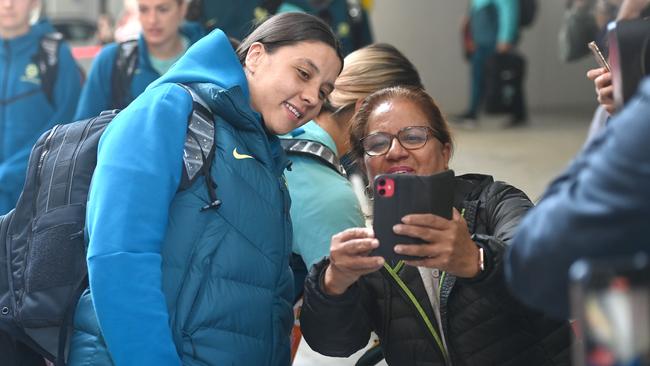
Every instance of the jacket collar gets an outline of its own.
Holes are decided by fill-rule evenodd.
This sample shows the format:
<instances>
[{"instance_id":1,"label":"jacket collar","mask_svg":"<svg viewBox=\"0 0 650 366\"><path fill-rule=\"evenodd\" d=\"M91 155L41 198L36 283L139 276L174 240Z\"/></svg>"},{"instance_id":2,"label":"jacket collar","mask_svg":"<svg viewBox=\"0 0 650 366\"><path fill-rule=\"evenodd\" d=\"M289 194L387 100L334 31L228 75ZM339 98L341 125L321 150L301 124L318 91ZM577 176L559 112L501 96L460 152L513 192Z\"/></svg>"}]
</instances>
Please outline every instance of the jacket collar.
<instances>
[{"instance_id":1,"label":"jacket collar","mask_svg":"<svg viewBox=\"0 0 650 366\"><path fill-rule=\"evenodd\" d=\"M288 159L281 146L279 138L267 131L262 120L261 115L252 109L247 96L240 86L236 85L226 89L212 83L197 83L189 85L207 104L211 111L228 122L232 126L246 135L245 143L248 151L265 165L272 167L276 175L280 176L289 164ZM266 159L270 154L271 160Z\"/></svg>"}]
</instances>

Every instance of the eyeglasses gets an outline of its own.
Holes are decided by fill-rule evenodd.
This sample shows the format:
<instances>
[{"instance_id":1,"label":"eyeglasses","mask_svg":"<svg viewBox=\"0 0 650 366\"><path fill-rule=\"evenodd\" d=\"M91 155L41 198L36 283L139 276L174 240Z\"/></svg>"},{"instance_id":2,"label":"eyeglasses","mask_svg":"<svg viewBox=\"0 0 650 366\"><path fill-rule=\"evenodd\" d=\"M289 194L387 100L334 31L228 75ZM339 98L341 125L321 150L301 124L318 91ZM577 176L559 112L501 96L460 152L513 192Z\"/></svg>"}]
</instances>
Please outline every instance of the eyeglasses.
<instances>
[{"instance_id":1,"label":"eyeglasses","mask_svg":"<svg viewBox=\"0 0 650 366\"><path fill-rule=\"evenodd\" d=\"M431 127L425 126L411 126L400 129L395 135L383 132L376 132L368 135L361 139L361 143L365 153L370 156L380 156L386 154L390 149L395 137L402 147L408 150L415 150L423 147L427 142L430 135L440 140L439 136Z\"/></svg>"}]
</instances>

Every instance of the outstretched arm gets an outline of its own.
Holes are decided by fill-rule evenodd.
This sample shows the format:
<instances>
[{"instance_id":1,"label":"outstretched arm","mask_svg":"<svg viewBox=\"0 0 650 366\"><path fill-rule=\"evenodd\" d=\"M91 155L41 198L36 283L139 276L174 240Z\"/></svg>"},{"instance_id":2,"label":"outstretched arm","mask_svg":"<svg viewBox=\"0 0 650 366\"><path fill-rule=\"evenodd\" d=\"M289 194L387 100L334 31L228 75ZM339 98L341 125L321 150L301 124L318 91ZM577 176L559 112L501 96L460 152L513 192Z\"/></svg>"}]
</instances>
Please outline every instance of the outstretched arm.
<instances>
[{"instance_id":1,"label":"outstretched arm","mask_svg":"<svg viewBox=\"0 0 650 366\"><path fill-rule=\"evenodd\" d=\"M526 303L557 317L568 318L568 269L573 262L582 257L598 257L631 254L649 248L644 246L650 214L650 146L650 81L645 80L635 98L608 124L607 129L580 154L565 173L555 180L548 189L539 205L530 212L520 226L506 262L506 273L513 291Z\"/></svg>"}]
</instances>

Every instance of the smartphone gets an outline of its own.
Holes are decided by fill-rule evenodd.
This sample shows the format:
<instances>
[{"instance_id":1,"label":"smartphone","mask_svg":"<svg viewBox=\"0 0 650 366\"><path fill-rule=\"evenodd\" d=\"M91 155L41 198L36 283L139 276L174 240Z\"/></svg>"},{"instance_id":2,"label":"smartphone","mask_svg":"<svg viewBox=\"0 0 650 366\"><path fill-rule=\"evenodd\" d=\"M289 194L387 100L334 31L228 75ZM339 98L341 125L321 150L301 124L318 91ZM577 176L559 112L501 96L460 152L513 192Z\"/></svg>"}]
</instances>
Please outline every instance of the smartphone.
<instances>
[{"instance_id":1,"label":"smartphone","mask_svg":"<svg viewBox=\"0 0 650 366\"><path fill-rule=\"evenodd\" d=\"M398 244L421 244L425 242L417 238L398 235L393 232L393 226L401 222L402 218L408 214L429 213L451 220L454 194L454 173L451 169L431 176L422 176L402 174L389 174L377 176L374 180L373 221L374 234L379 241L379 246L370 254L381 256L388 260L419 259L418 257L400 255L394 252L394 246Z\"/></svg>"},{"instance_id":2,"label":"smartphone","mask_svg":"<svg viewBox=\"0 0 650 366\"><path fill-rule=\"evenodd\" d=\"M597 45L595 41L593 41L588 43L588 46L591 51L593 56L596 60L599 65L604 68L609 72L611 71L609 64L606 59Z\"/></svg>"},{"instance_id":3,"label":"smartphone","mask_svg":"<svg viewBox=\"0 0 650 366\"><path fill-rule=\"evenodd\" d=\"M569 272L572 315L576 321L575 328L582 342L575 342L573 352L573 364L580 366L650 366L650 268L647 255L639 254L628 257L597 259L582 259L573 264Z\"/></svg>"}]
</instances>

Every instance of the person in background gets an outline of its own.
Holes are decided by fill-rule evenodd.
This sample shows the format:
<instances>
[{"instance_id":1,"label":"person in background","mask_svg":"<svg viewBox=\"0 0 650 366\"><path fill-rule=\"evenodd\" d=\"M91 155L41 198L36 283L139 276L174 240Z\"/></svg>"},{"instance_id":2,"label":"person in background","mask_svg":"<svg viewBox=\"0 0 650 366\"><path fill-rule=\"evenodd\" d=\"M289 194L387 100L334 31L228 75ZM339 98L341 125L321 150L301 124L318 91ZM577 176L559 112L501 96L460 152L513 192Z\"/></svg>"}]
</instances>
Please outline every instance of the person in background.
<instances>
[{"instance_id":1,"label":"person in background","mask_svg":"<svg viewBox=\"0 0 650 366\"><path fill-rule=\"evenodd\" d=\"M550 184L536 208L526 217L516 235L505 262L506 276L514 294L524 302L556 318L564 319L569 317L569 267L577 260L583 258L608 258L650 251L645 232L650 216L647 203L650 198L650 149L646 139L650 134L650 123L647 118L650 114L650 78L646 77L640 84L636 97L627 103L621 111L616 111L613 101L610 73L601 68L588 71L588 77L594 78L599 104L614 114L588 142L563 173ZM635 19L648 10L649 0L623 0L617 19ZM544 276L535 275L541 270L545 272ZM527 287L534 283L534 289Z\"/></svg>"},{"instance_id":2,"label":"person in background","mask_svg":"<svg viewBox=\"0 0 650 366\"><path fill-rule=\"evenodd\" d=\"M348 180L343 175L312 157L302 155L291 155L292 169L285 174L292 199L291 214L294 228L293 253L301 257L301 267L311 268L315 263L328 256L330 239L333 235L347 228L365 226L365 220L357 199ZM423 87L418 72L410 61L393 46L386 44L374 44L357 50L345 57L344 66L334 85L334 89L320 113L316 118L282 138L314 141L325 146L338 158L350 152L349 137L349 128L354 114L364 97L375 91L389 86L404 85ZM301 293L305 275L295 275L297 288Z\"/></svg>"},{"instance_id":3,"label":"person in background","mask_svg":"<svg viewBox=\"0 0 650 366\"><path fill-rule=\"evenodd\" d=\"M97 29L95 37L98 43L104 45L115 41L114 35L113 24L113 20L110 14L104 13L105 14L100 14L97 20Z\"/></svg>"},{"instance_id":4,"label":"person in background","mask_svg":"<svg viewBox=\"0 0 650 366\"><path fill-rule=\"evenodd\" d=\"M596 94L599 105L593 117L585 144L588 145L604 128L610 116L616 113L616 106L614 100L614 88L612 84L612 73L605 68L600 67L588 70L587 78L593 81ZM634 19L650 15L650 1L646 0L623 0L616 16L616 20ZM608 58L608 51L606 47L601 49ZM607 33L603 30L601 39ZM600 43L606 43L601 41Z\"/></svg>"},{"instance_id":5,"label":"person in background","mask_svg":"<svg viewBox=\"0 0 650 366\"><path fill-rule=\"evenodd\" d=\"M558 47L560 59L565 62L572 62L580 59L590 54L587 44L592 41L596 42L603 53L607 56L607 46L605 38L607 29L606 28L607 24L616 18L618 10L622 0L567 0L566 9L558 36Z\"/></svg>"},{"instance_id":6,"label":"person in background","mask_svg":"<svg viewBox=\"0 0 650 366\"><path fill-rule=\"evenodd\" d=\"M4 214L14 208L23 186L28 159L33 145L42 134L56 124L72 122L81 87L81 74L67 44L59 39L50 23L44 20L32 24L30 20L40 7L40 0L13 0L0 2L0 34L3 44L0 50L0 63L2 90L0 109L0 214ZM44 59L44 42L59 48L55 52L56 64L51 64Z\"/></svg>"},{"instance_id":7,"label":"person in background","mask_svg":"<svg viewBox=\"0 0 650 366\"><path fill-rule=\"evenodd\" d=\"M288 164L277 134L286 134L317 116L344 64L337 39L329 26L317 18L303 13L287 13L270 17L245 39L235 53L227 36L217 29L193 45L172 67L115 117L102 136L88 201L87 222L89 287L77 304L68 365L289 365L294 287L289 261L291 250L290 200L283 174ZM187 132L189 115L195 110L193 98L179 82L191 90L213 114L214 130L212 134L215 149L210 170L187 189L180 190L185 162L184 144L193 135Z\"/></svg>"},{"instance_id":8,"label":"person in background","mask_svg":"<svg viewBox=\"0 0 650 366\"><path fill-rule=\"evenodd\" d=\"M344 56L356 50L373 42L373 36L368 14L372 7L372 1L364 0L285 0L280 8L282 12L287 5L294 6L311 14L316 15L327 22L333 29L341 41Z\"/></svg>"},{"instance_id":9,"label":"person in background","mask_svg":"<svg viewBox=\"0 0 650 366\"><path fill-rule=\"evenodd\" d=\"M610 72L603 68L596 68L588 71L587 73L587 77L594 82L598 102L610 115L616 112L616 107L614 103L612 79L611 72ZM650 1L646 0L624 0L621 5L617 16L617 20L635 19L640 17L643 15L650 15Z\"/></svg>"},{"instance_id":10,"label":"person in background","mask_svg":"<svg viewBox=\"0 0 650 366\"><path fill-rule=\"evenodd\" d=\"M519 0L470 0L469 15L463 19L463 23L469 23L470 30L474 48L470 57L471 69L471 78L469 105L466 111L462 114L453 118L452 122L469 127L476 125L484 93L485 68L489 58L496 53L507 53L514 49L519 36ZM528 117L525 100L522 93L521 98L517 98L517 103L507 127L515 127L526 123Z\"/></svg>"},{"instance_id":11,"label":"person in background","mask_svg":"<svg viewBox=\"0 0 650 366\"><path fill-rule=\"evenodd\" d=\"M138 18L142 28L142 32L137 40L106 45L94 60L82 92L75 115L76 120L92 117L107 109L122 109L146 89L148 85L167 71L185 52L190 46L204 35L202 28L193 22L183 24L187 7L187 0L137 0Z\"/></svg>"},{"instance_id":12,"label":"person in background","mask_svg":"<svg viewBox=\"0 0 650 366\"><path fill-rule=\"evenodd\" d=\"M0 36L3 45L0 49L0 63L2 90L0 110L0 216L14 208L24 183L28 159L33 145L42 134L56 124L71 122L81 87L81 75L73 58L69 46L54 34L55 30L47 21L42 20L32 24L30 19L36 19L41 5L40 0L0 1ZM0 351L3 366L38 366L45 365L43 358L5 333L0 332ZM38 63L44 43L57 44L55 64Z\"/></svg>"},{"instance_id":13,"label":"person in background","mask_svg":"<svg viewBox=\"0 0 650 366\"><path fill-rule=\"evenodd\" d=\"M380 244L369 228L351 228L334 235L331 240L330 257L314 265L307 279L301 318L302 331L308 344L321 354L338 357L348 356L366 345L372 330L379 336L386 361L392 365L530 365L570 365L571 330L568 322L551 320L521 304L509 294L503 276L501 261L518 223L532 204L523 192L505 183L493 181L492 177L478 174L456 176L453 218L449 220L430 214L407 215L392 230L397 234L422 239L424 244L395 246L398 254L415 256L421 259L394 263L369 253ZM453 147L449 128L434 100L421 89L395 87L377 91L366 98L352 121L350 143L352 150L370 179L379 174L395 173L429 175L447 170Z\"/></svg>"},{"instance_id":14,"label":"person in background","mask_svg":"<svg viewBox=\"0 0 650 366\"><path fill-rule=\"evenodd\" d=\"M203 24L207 31L216 28L220 28L230 36L240 39L247 35L254 26L273 14L292 11L305 12L319 17L328 23L336 33L342 45L343 54L346 55L355 50L372 43L373 39L368 14L372 4L372 0L316 0L254 1L236 2L213 0L192 0L191 14L188 19L195 20Z\"/></svg>"},{"instance_id":15,"label":"person in background","mask_svg":"<svg viewBox=\"0 0 650 366\"><path fill-rule=\"evenodd\" d=\"M269 17L277 13L283 1L275 0L259 0L237 1L209 0L192 0L190 5L191 9L188 19L200 23L204 28L208 32L216 28L218 28L225 32L228 36L237 39L242 39L247 36L256 25L262 22Z\"/></svg>"},{"instance_id":16,"label":"person in background","mask_svg":"<svg viewBox=\"0 0 650 366\"><path fill-rule=\"evenodd\" d=\"M636 97L611 119L605 128L580 153L566 170L551 183L539 203L522 222L513 241L513 245L504 263L508 281L514 293L524 302L556 318L564 319L570 317L568 296L569 268L578 258L610 258L620 255L631 255L640 251L650 253L647 235L647 227L650 220L650 147L647 140L650 135L650 81L647 77L642 83Z\"/></svg>"}]
</instances>

